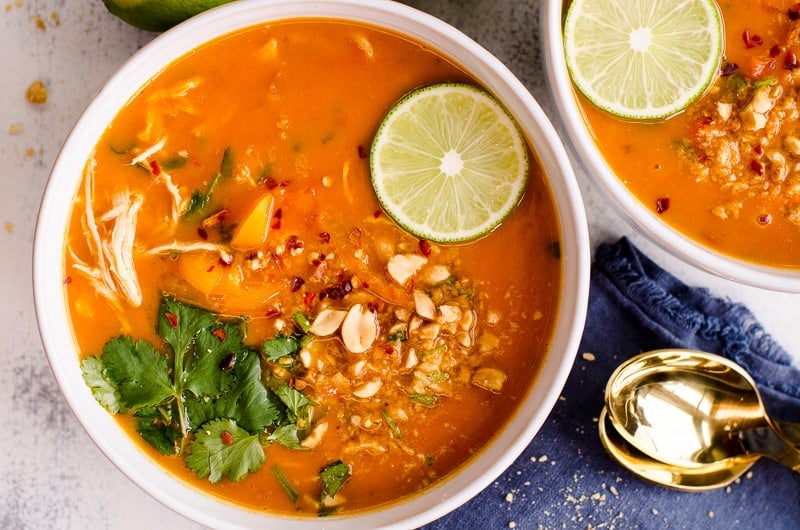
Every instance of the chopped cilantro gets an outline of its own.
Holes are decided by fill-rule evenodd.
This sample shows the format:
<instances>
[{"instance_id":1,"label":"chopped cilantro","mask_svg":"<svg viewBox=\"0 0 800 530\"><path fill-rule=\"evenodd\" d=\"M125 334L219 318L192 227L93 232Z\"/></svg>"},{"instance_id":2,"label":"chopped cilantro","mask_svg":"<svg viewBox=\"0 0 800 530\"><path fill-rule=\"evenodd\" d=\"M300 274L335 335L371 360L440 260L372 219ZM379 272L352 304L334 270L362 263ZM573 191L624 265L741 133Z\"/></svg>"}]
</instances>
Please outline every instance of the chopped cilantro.
<instances>
[{"instance_id":1,"label":"chopped cilantro","mask_svg":"<svg viewBox=\"0 0 800 530\"><path fill-rule=\"evenodd\" d=\"M382 410L381 413L383 417L391 431L393 435L396 439L402 439L403 437L398 425L396 423L386 410Z\"/></svg>"},{"instance_id":2,"label":"chopped cilantro","mask_svg":"<svg viewBox=\"0 0 800 530\"><path fill-rule=\"evenodd\" d=\"M188 161L188 157L184 156L178 155L163 161L160 165L163 170L168 171L185 167Z\"/></svg>"},{"instance_id":3,"label":"chopped cilantro","mask_svg":"<svg viewBox=\"0 0 800 530\"><path fill-rule=\"evenodd\" d=\"M262 353L267 361L275 361L283 357L294 355L299 352L300 348L299 340L293 336L279 336L264 341L262 345Z\"/></svg>"},{"instance_id":4,"label":"chopped cilantro","mask_svg":"<svg viewBox=\"0 0 800 530\"><path fill-rule=\"evenodd\" d=\"M119 394L119 411L124 412L133 411L160 403L175 394L168 376L166 359L154 350L151 344L142 340L135 341L126 335L109 340L105 345L102 359L108 379L113 382Z\"/></svg>"},{"instance_id":5,"label":"chopped cilantro","mask_svg":"<svg viewBox=\"0 0 800 530\"><path fill-rule=\"evenodd\" d=\"M306 316L300 311L296 311L293 316L295 322L300 329L304 333L308 333L311 327L311 324Z\"/></svg>"},{"instance_id":6,"label":"chopped cilantro","mask_svg":"<svg viewBox=\"0 0 800 530\"><path fill-rule=\"evenodd\" d=\"M389 342L403 342L408 340L407 333L403 330L399 330L388 335L387 340Z\"/></svg>"},{"instance_id":7,"label":"chopped cilantro","mask_svg":"<svg viewBox=\"0 0 800 530\"><path fill-rule=\"evenodd\" d=\"M287 423L280 426L267 436L267 441L271 442L275 442L291 449L300 450L305 450L300 441L297 424L293 423Z\"/></svg>"},{"instance_id":8,"label":"chopped cilantro","mask_svg":"<svg viewBox=\"0 0 800 530\"><path fill-rule=\"evenodd\" d=\"M198 190L194 190L191 195L186 215L191 216L198 214L202 214L211 202L213 193L221 179L231 177L233 170L233 155L230 147L226 147L220 165L220 169L215 173L211 180L203 191Z\"/></svg>"},{"instance_id":9,"label":"chopped cilantro","mask_svg":"<svg viewBox=\"0 0 800 530\"><path fill-rule=\"evenodd\" d=\"M188 467L201 477L216 482L225 477L234 482L261 467L265 459L263 443L277 442L293 449L302 449L300 436L311 428L312 409L316 404L296 389L280 383L273 392L264 384L259 353L244 345L244 320L222 320L213 313L167 298L159 307L156 327L165 344L163 352L159 352L148 342L124 336L109 339L101 356L85 358L81 364L84 379L98 402L112 413L129 413L137 417L137 432L162 454L183 456ZM268 361L294 354L299 348L298 338L279 336L265 342L264 355Z\"/></svg>"},{"instance_id":10,"label":"chopped cilantro","mask_svg":"<svg viewBox=\"0 0 800 530\"><path fill-rule=\"evenodd\" d=\"M758 79L753 82L753 88L758 88L762 87L775 85L778 81L776 77L767 77L762 79Z\"/></svg>"},{"instance_id":11,"label":"chopped cilantro","mask_svg":"<svg viewBox=\"0 0 800 530\"><path fill-rule=\"evenodd\" d=\"M434 383L439 383L447 381L450 377L447 372L440 371L430 372L432 373L427 374L427 378Z\"/></svg>"},{"instance_id":12,"label":"chopped cilantro","mask_svg":"<svg viewBox=\"0 0 800 530\"><path fill-rule=\"evenodd\" d=\"M350 465L338 460L324 467L320 472L320 476L322 483L322 495L331 497L335 496L338 491L342 486L351 476L351 470Z\"/></svg>"},{"instance_id":13,"label":"chopped cilantro","mask_svg":"<svg viewBox=\"0 0 800 530\"><path fill-rule=\"evenodd\" d=\"M275 476L277 480L289 497L292 502L296 502L298 495L291 484L288 479L278 465L274 465L272 468L273 475Z\"/></svg>"},{"instance_id":14,"label":"chopped cilantro","mask_svg":"<svg viewBox=\"0 0 800 530\"><path fill-rule=\"evenodd\" d=\"M248 473L258 471L266 460L258 435L252 435L238 426L234 420L225 418L213 420L205 424L196 434L190 446L191 452L186 458L187 465L201 478L209 477L210 482L215 483L225 476L232 482L236 482L244 478Z\"/></svg>"},{"instance_id":15,"label":"chopped cilantro","mask_svg":"<svg viewBox=\"0 0 800 530\"><path fill-rule=\"evenodd\" d=\"M224 150L219 172L223 178L228 178L232 176L233 170L233 153L230 145Z\"/></svg>"},{"instance_id":16,"label":"chopped cilantro","mask_svg":"<svg viewBox=\"0 0 800 530\"><path fill-rule=\"evenodd\" d=\"M177 443L181 438L181 434L173 428L164 424L152 421L142 420L137 423L137 432L162 455L175 455L178 451L178 447Z\"/></svg>"},{"instance_id":17,"label":"chopped cilantro","mask_svg":"<svg viewBox=\"0 0 800 530\"><path fill-rule=\"evenodd\" d=\"M426 406L430 407L435 405L437 401L437 397L433 395L421 394L410 394L409 397L413 402Z\"/></svg>"}]
</instances>

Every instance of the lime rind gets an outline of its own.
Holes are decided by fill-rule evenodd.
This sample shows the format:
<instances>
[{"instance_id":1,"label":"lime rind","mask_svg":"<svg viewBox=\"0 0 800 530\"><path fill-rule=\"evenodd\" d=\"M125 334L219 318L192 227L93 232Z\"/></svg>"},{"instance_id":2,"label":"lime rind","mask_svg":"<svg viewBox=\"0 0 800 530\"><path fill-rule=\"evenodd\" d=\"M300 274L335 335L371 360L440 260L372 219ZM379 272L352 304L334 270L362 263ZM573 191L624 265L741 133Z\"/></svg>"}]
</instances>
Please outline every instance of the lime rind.
<instances>
[{"instance_id":1,"label":"lime rind","mask_svg":"<svg viewBox=\"0 0 800 530\"><path fill-rule=\"evenodd\" d=\"M445 83L424 87L407 94L390 109L377 131L370 155L372 184L381 207L397 224L418 237L441 243L463 243L486 235L499 226L521 199L527 182L529 160L526 141L514 121L502 106L489 94L473 85L458 83ZM460 153L452 161L447 157L450 152Z\"/></svg>"},{"instance_id":2,"label":"lime rind","mask_svg":"<svg viewBox=\"0 0 800 530\"><path fill-rule=\"evenodd\" d=\"M723 49L723 27L718 7L713 0L636 0L632 2L601 0L575 0L568 10L564 27L564 49L567 66L575 86L596 106L619 117L638 120L664 119L680 112L705 93L716 77ZM648 54L635 49L637 43L632 34L649 41ZM649 32L635 34L644 26Z\"/></svg>"}]
</instances>

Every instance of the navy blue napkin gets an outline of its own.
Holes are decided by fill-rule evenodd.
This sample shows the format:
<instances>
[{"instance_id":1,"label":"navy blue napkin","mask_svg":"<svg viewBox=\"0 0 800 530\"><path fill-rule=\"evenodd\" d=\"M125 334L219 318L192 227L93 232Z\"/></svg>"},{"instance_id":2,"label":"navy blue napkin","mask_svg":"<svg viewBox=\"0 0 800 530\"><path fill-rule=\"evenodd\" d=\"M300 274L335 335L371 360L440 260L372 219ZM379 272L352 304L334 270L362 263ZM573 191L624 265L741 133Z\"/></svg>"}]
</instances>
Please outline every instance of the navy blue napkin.
<instances>
[{"instance_id":1,"label":"navy blue napkin","mask_svg":"<svg viewBox=\"0 0 800 530\"><path fill-rule=\"evenodd\" d=\"M762 457L748 474L726 488L700 493L676 491L647 483L624 470L605 453L597 434L597 417L602 407L604 387L611 373L622 361L640 352L667 347L685 347L717 353L733 359L747 369L759 385L769 412L777 419L800 422L800 371L791 366L791 358L764 330L745 306L711 296L706 289L689 287L651 261L625 238L614 244L603 244L597 249L592 269L588 319L578 354L561 399L543 427L521 457L487 489L453 513L429 525L427 529L467 529L478 528L557 529L739 528L800 529L800 475Z\"/></svg>"}]
</instances>

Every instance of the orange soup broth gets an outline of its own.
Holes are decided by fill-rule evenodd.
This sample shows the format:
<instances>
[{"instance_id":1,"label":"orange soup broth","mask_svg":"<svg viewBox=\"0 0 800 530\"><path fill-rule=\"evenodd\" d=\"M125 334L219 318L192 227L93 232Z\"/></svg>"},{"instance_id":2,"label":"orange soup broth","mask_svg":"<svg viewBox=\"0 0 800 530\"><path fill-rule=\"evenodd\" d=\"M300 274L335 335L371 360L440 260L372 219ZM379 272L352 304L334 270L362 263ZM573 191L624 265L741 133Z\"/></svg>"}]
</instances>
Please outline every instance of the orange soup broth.
<instances>
[{"instance_id":1,"label":"orange soup broth","mask_svg":"<svg viewBox=\"0 0 800 530\"><path fill-rule=\"evenodd\" d=\"M270 230L270 241L292 233L309 242L328 232L332 244L348 237L357 226L365 235L400 232L382 212L369 184L369 163L364 155L384 114L401 96L418 87L441 81L472 81L464 71L426 47L397 36L366 27L322 21L288 21L258 27L222 38L176 61L146 85L118 115L96 147L95 209L105 212L114 193L128 188L149 192L139 219L137 243L162 244L171 198L146 172L125 162L131 156L122 154L132 143L147 145L166 135L166 153L188 152L188 163L170 174L182 191L205 188L229 145L234 153L234 175L269 173L255 186L223 185L215 201L229 208L234 218L265 189L274 188L281 227ZM332 411L326 441L316 450L297 452L275 444L266 446L266 461L261 470L234 484L226 479L212 485L196 477L179 457L163 457L140 438L128 416L118 419L147 454L175 475L202 490L252 509L285 512L311 511L303 503L319 491L318 469L340 458L351 464L353 476L341 490L347 499L346 510L370 508L416 492L467 462L506 423L529 391L547 355L559 304L562 268L557 255L560 237L553 200L534 154L528 187L521 204L495 232L476 242L461 246L436 247L437 252L453 256L462 277L473 278L484 307L498 311L503 316L492 333L503 341L490 360L509 375L500 394L469 386L458 396L441 399L434 408L422 408L403 425L403 443L414 448L415 457L396 447L381 455L362 453L344 456L335 432L342 428ZM136 263L145 302L118 319L85 279L68 267L67 291L75 337L83 356L99 354L108 339L123 333L161 345L153 327L162 295L180 287L178 265L172 257L137 254ZM249 315L247 343L257 349L261 341L274 335L274 317L265 317L267 305L243 309ZM69 231L69 245L77 255L87 254L80 198ZM278 464L302 497L293 504L270 470ZM286 259L287 275L308 269L307 256ZM175 239L197 239L197 222L178 226ZM179 98L168 98L189 80L197 80L197 86ZM280 298L288 309L293 300L284 287ZM369 281L386 282L376 273Z\"/></svg>"},{"instance_id":2,"label":"orange soup broth","mask_svg":"<svg viewBox=\"0 0 800 530\"><path fill-rule=\"evenodd\" d=\"M773 266L795 268L800 267L800 228L781 216L773 215L773 221L768 227L758 223L759 214L781 210L776 200L764 198L746 201L738 217L722 219L711 212L712 207L733 199L729 191L723 190L714 182L700 182L690 173L677 153L677 144L692 135L696 124L687 112L660 122L646 123L628 122L612 116L594 106L579 94L577 99L595 141L610 167L636 198L663 221L691 239L718 252L746 261ZM739 65L746 70L787 32L788 20L784 13L794 2L763 0L758 2L719 2L720 12L723 16L726 42L724 52L725 60ZM748 48L742 43L745 30L760 36L765 41L761 46ZM669 209L657 214L657 202L664 198L669 198ZM723 84L726 78L720 78L716 83Z\"/></svg>"}]
</instances>

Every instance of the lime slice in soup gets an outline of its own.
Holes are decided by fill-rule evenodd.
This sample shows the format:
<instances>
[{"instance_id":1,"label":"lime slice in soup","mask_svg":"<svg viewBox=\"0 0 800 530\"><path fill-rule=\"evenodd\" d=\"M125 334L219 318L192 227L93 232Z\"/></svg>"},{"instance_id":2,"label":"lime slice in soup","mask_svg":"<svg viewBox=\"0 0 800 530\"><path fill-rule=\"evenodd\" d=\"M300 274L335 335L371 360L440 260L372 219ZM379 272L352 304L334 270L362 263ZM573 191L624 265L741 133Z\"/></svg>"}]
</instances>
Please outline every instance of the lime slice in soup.
<instances>
[{"instance_id":1,"label":"lime slice in soup","mask_svg":"<svg viewBox=\"0 0 800 530\"><path fill-rule=\"evenodd\" d=\"M370 158L372 184L381 206L395 222L418 237L441 243L459 243L475 239L489 233L499 225L521 199L528 176L528 156L527 143L514 121L495 98L483 90L469 84L445 83L422 88L408 94L392 107L383 120L373 141Z\"/></svg>"},{"instance_id":2,"label":"lime slice in soup","mask_svg":"<svg viewBox=\"0 0 800 530\"><path fill-rule=\"evenodd\" d=\"M574 0L568 9L564 29L564 43L566 62L574 84L592 103L608 112L623 118L642 120L663 119L679 112L704 93L714 79L718 68L723 44L723 30L719 11L714 0Z\"/></svg>"}]
</instances>

